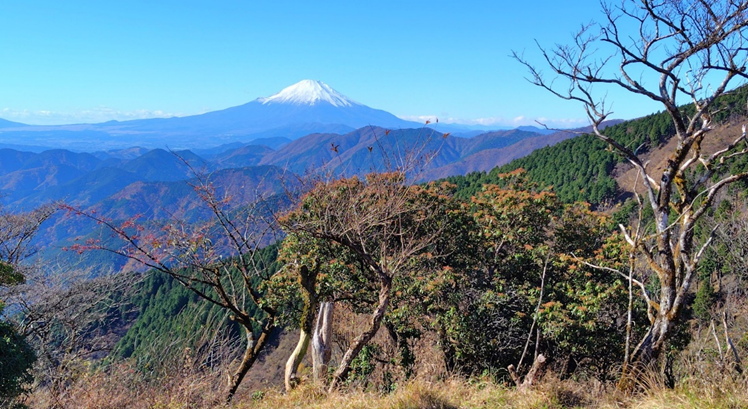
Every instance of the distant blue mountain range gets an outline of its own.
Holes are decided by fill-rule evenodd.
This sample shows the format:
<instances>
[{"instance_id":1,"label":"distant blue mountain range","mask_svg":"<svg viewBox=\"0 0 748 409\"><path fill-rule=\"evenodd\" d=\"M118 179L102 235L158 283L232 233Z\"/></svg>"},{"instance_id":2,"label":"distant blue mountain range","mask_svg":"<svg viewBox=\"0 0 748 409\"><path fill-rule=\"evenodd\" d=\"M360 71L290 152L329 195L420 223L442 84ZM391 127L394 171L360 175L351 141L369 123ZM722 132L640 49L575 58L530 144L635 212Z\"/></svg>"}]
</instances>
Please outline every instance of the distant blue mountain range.
<instances>
[{"instance_id":1,"label":"distant blue mountain range","mask_svg":"<svg viewBox=\"0 0 748 409\"><path fill-rule=\"evenodd\" d=\"M368 126L377 126L392 129L424 128L425 124L401 119L385 111L372 108L349 99L320 81L304 80L266 98L259 98L243 105L193 116L122 121L110 121L102 123L48 126L27 125L0 119L0 147L15 148L31 147L34 151L59 148L85 152L104 151L133 147L183 149L208 149L223 145L244 144L257 139L280 138L291 140L314 133L330 133L343 134ZM437 131L472 136L478 133L468 125L430 124Z\"/></svg>"}]
</instances>

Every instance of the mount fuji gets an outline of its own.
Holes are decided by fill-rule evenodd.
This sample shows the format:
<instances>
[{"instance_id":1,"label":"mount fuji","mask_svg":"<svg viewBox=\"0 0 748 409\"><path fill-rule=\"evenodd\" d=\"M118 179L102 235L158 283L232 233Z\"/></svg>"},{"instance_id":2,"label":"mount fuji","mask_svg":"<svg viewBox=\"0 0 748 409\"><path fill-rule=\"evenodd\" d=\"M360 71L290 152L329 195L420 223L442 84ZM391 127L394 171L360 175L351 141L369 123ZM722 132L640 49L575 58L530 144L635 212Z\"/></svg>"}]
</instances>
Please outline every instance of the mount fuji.
<instances>
[{"instance_id":1,"label":"mount fuji","mask_svg":"<svg viewBox=\"0 0 748 409\"><path fill-rule=\"evenodd\" d=\"M310 124L331 125L341 125L354 129L369 125L377 125L385 127L411 128L421 126L421 124L403 120L385 111L372 108L354 101L339 93L321 81L304 80L282 90L270 97L260 98L243 105L189 117L160 120L164 130L186 125L207 130L228 132L244 134L260 132L279 128L296 127L314 128Z\"/></svg>"},{"instance_id":2,"label":"mount fuji","mask_svg":"<svg viewBox=\"0 0 748 409\"><path fill-rule=\"evenodd\" d=\"M348 107L354 105L361 105L339 93L321 81L309 80L303 80L295 84L284 89L278 93L266 98L259 98L256 100L264 105L273 104L314 105L318 103L328 103L337 107Z\"/></svg>"},{"instance_id":3,"label":"mount fuji","mask_svg":"<svg viewBox=\"0 0 748 409\"><path fill-rule=\"evenodd\" d=\"M0 127L0 146L32 146L62 148L81 151L98 151L139 146L149 148L202 149L235 143L245 143L259 139L291 140L313 133L344 133L370 125L396 129L419 128L424 124L403 120L383 110L375 109L349 99L321 81L303 80L268 97L259 98L242 105L192 116L122 121L110 121L106 123L50 126L32 126L24 125Z\"/></svg>"}]
</instances>

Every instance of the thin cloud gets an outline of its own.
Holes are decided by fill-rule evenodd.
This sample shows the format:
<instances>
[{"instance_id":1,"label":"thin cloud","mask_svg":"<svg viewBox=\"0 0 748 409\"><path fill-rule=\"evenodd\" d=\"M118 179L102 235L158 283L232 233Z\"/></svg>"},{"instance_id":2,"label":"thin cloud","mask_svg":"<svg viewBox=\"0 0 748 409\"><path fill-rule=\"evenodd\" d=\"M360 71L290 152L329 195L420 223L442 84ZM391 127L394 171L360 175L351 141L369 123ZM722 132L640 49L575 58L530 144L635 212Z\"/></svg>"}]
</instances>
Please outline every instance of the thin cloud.
<instances>
[{"instance_id":1,"label":"thin cloud","mask_svg":"<svg viewBox=\"0 0 748 409\"><path fill-rule=\"evenodd\" d=\"M437 115L417 115L407 116L399 116L403 119L412 121L425 123L427 120L433 123L438 118L439 122L449 124L455 124L473 126L515 127L528 125L535 126L545 125L551 128L574 128L589 125L589 120L585 118L551 118L543 117L531 118L523 116L518 116L513 118L497 117L473 118L468 119L464 118L445 117L441 117Z\"/></svg>"},{"instance_id":2,"label":"thin cloud","mask_svg":"<svg viewBox=\"0 0 748 409\"><path fill-rule=\"evenodd\" d=\"M0 117L7 120L25 123L35 125L54 125L84 123L98 123L113 120L123 121L128 120L156 118L165 118L186 115L182 113L172 113L160 110L148 110L144 109L128 111L119 110L112 108L103 106L95 108L72 112L68 112L47 110L30 110L26 109L20 110L9 108L0 109Z\"/></svg>"}]
</instances>

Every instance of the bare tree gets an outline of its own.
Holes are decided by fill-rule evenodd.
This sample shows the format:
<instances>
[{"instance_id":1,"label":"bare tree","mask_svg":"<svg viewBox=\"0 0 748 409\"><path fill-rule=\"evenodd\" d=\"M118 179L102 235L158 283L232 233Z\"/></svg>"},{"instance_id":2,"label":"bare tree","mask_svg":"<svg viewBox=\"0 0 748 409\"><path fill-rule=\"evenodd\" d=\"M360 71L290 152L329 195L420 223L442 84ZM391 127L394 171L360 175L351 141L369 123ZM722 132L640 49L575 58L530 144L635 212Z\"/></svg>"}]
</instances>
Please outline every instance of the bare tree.
<instances>
[{"instance_id":1,"label":"bare tree","mask_svg":"<svg viewBox=\"0 0 748 409\"><path fill-rule=\"evenodd\" d=\"M90 272L76 269L72 266L46 265L39 264L26 268L26 279L24 283L7 289L2 294L17 313L13 317L22 334L33 345L39 359L36 366L35 377L38 383L48 388L53 398L58 399L63 395L67 384L73 381L74 373L80 373L88 360L103 356L110 351L116 341L111 335L121 323L118 319L127 307L127 292L132 290L139 276L133 274L111 275L91 277Z\"/></svg>"},{"instance_id":2,"label":"bare tree","mask_svg":"<svg viewBox=\"0 0 748 409\"><path fill-rule=\"evenodd\" d=\"M748 1L682 0L624 0L616 5L603 4L604 23L584 26L576 35L571 45L559 45L551 49L540 48L544 62L553 72L554 79L547 78L536 65L515 52L513 56L529 69L531 82L549 91L560 98L581 103L592 123L595 136L608 144L638 170L644 187L644 205L652 209L654 230L641 235L634 234L628 227L620 226L629 244L646 259L648 267L659 280L659 294L648 297L645 290L643 295L654 309L649 329L631 355L631 363L648 363L662 356L667 343L686 304L697 267L711 238L700 244L696 238L694 229L712 205L718 192L727 185L747 177L747 173L727 174L726 160L747 153L745 129L730 142L712 152L701 149L712 134L717 98L745 81L748 55L746 32L748 25ZM601 128L601 123L612 114L603 96L608 88L617 88L661 104L673 121L677 142L662 170L649 169L635 147L625 146L607 135ZM687 108L679 107L679 103L691 103Z\"/></svg>"},{"instance_id":3,"label":"bare tree","mask_svg":"<svg viewBox=\"0 0 748 409\"><path fill-rule=\"evenodd\" d=\"M122 245L112 245L109 241L93 240L73 247L76 251L102 250L130 259L141 265L169 275L204 300L225 309L230 315L230 319L241 326L246 336L246 347L242 358L228 380L228 401L232 398L243 379L266 345L276 325L276 309L263 300L264 295L259 284L270 279L272 272L267 263L261 259L261 249L278 239L272 214L276 209L258 194L251 203L237 203L227 194L221 195L207 175L197 171L185 162L192 169L195 176L191 183L202 204L207 207L212 217L206 221L192 223L175 218L162 223L152 221L147 224L133 220L117 223L93 212L87 212L71 207L66 208L78 215L86 217L105 227Z\"/></svg>"},{"instance_id":4,"label":"bare tree","mask_svg":"<svg viewBox=\"0 0 748 409\"><path fill-rule=\"evenodd\" d=\"M32 379L31 368L36 359L34 351L27 341L18 327L6 314L15 317L18 309L13 306L6 310L6 303L12 302L8 293L26 281L29 270L20 263L34 252L31 241L43 222L53 214L55 207L50 205L41 207L29 212L13 213L4 208L0 207L0 328L2 341L0 347L1 366L0 375L0 405L9 405L15 397L26 389L24 385Z\"/></svg>"},{"instance_id":5,"label":"bare tree","mask_svg":"<svg viewBox=\"0 0 748 409\"><path fill-rule=\"evenodd\" d=\"M17 267L21 261L34 254L35 250L31 244L33 237L37 233L43 222L50 218L56 209L56 205L46 205L28 212L12 212L7 209L0 207L0 262ZM0 285L3 285L2 280L0 280Z\"/></svg>"}]
</instances>

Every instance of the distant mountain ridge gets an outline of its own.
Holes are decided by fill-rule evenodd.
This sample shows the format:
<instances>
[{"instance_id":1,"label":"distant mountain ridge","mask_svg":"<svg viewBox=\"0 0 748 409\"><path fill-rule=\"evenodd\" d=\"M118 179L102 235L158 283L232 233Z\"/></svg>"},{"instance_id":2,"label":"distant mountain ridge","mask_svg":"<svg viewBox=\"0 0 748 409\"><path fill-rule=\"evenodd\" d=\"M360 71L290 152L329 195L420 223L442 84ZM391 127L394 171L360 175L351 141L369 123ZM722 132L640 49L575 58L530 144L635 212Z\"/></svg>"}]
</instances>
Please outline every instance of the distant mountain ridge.
<instances>
[{"instance_id":1,"label":"distant mountain ridge","mask_svg":"<svg viewBox=\"0 0 748 409\"><path fill-rule=\"evenodd\" d=\"M313 133L292 141L285 139L265 139L271 146L256 144L225 146L224 150L216 152L206 150L199 154L189 150L175 151L139 147L94 153L78 153L62 149L47 150L40 153L24 152L11 149L0 149L0 195L4 205L22 209L29 209L47 202L60 200L79 205L91 205L137 182L176 182L190 179L194 170L212 173L220 170L260 166L272 166L301 175L309 170L324 168L344 176L391 169L406 160L420 161L418 180L430 180L477 170L487 170L529 153L533 150L566 139L574 134L560 133L548 135L518 130L487 132L471 138L463 138L441 133L429 128L390 130L382 127L366 126L343 134L333 133ZM407 154L416 155L406 159Z\"/></svg>"},{"instance_id":2,"label":"distant mountain ridge","mask_svg":"<svg viewBox=\"0 0 748 409\"><path fill-rule=\"evenodd\" d=\"M349 99L321 81L304 80L268 97L258 98L245 104L207 113L182 117L144 119L125 121L112 121L96 124L85 124L50 126L31 126L0 120L0 145L51 146L73 150L91 152L101 150L122 149L137 146L153 148L189 149L214 147L235 142L246 143L255 139L281 137L293 139L315 132L344 133L365 126L379 126L396 129L417 128L424 124L403 120L386 111L372 108Z\"/></svg>"},{"instance_id":3,"label":"distant mountain ridge","mask_svg":"<svg viewBox=\"0 0 748 409\"><path fill-rule=\"evenodd\" d=\"M22 127L29 126L24 124L10 121L0 118L0 128L20 127Z\"/></svg>"},{"instance_id":4,"label":"distant mountain ridge","mask_svg":"<svg viewBox=\"0 0 748 409\"><path fill-rule=\"evenodd\" d=\"M457 136L472 136L492 130L503 130L507 127L494 127L439 123L435 120L428 124L404 120L384 110L372 108L348 98L323 82L315 80L303 80L267 97L261 97L241 105L191 116L120 121L113 120L101 123L60 125L28 125L0 119L0 147L39 152L51 148L59 148L82 152L91 152L127 149L136 146L150 149L165 148L180 150L212 149L223 145L246 144L258 139L274 139L281 138L292 140L314 133L333 133L344 134L366 126L382 127L395 130L402 129L419 129L426 126L440 132L450 132ZM528 126L527 131L546 134L550 131Z\"/></svg>"}]
</instances>

